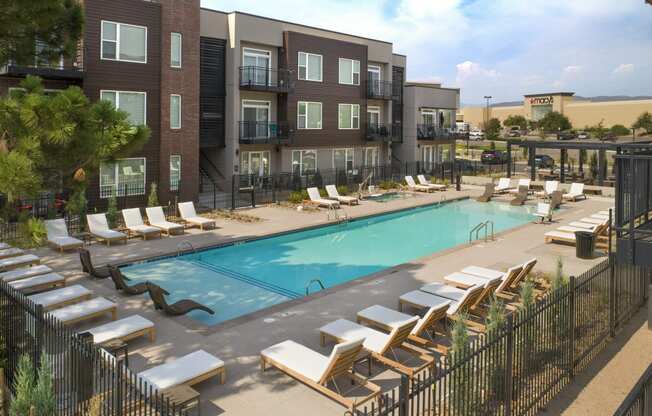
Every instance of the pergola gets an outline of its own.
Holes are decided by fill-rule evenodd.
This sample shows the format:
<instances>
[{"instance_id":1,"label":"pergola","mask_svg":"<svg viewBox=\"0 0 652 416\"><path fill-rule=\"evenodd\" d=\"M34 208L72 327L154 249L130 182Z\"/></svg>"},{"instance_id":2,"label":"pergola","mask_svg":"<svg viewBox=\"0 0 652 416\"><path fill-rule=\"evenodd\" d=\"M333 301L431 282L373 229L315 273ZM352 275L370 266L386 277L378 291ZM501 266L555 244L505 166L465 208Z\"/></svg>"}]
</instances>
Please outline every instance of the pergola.
<instances>
[{"instance_id":1,"label":"pergola","mask_svg":"<svg viewBox=\"0 0 652 416\"><path fill-rule=\"evenodd\" d=\"M536 180L536 173L535 158L537 149L555 149L560 150L561 154L560 159L560 180L563 184L565 180L567 154L568 150L593 150L598 152L598 185L603 185L604 181L604 174L605 170L603 164L606 163L606 150L614 151L618 154L625 152L632 152L652 150L652 141L642 141L630 143L626 143L565 141L556 140L552 141L540 140L507 140L507 147L508 164L507 173L510 178L512 174L512 145L524 146L528 148L528 164L530 167L530 175L532 180ZM581 171L585 161L580 157L579 163Z\"/></svg>"}]
</instances>

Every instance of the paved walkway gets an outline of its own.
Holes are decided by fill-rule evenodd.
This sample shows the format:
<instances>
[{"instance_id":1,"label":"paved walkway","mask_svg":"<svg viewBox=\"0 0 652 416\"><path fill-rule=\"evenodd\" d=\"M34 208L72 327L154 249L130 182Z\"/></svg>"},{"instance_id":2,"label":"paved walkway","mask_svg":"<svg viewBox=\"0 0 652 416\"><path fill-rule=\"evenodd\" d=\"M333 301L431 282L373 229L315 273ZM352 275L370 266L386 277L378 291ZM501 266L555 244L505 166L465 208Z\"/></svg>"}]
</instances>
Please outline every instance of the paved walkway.
<instances>
[{"instance_id":1,"label":"paved walkway","mask_svg":"<svg viewBox=\"0 0 652 416\"><path fill-rule=\"evenodd\" d=\"M202 395L202 415L257 415L305 415L308 408L312 416L343 415L345 408L277 371L259 372L259 352L269 346L287 339L292 339L326 355L330 353L333 344L320 347L317 328L337 318L355 319L356 312L370 305L379 304L395 308L398 296L433 281L441 281L442 277L472 263L481 266L503 269L534 257L538 258L537 270L554 272L558 256L563 256L566 273L574 274L583 272L604 259L582 260L575 258L575 247L543 243L543 234L547 231L613 205L613 199L590 198L585 201L567 205L552 224L527 224L501 234L495 242L467 244L410 262L406 264L312 296L222 327L216 331L204 331L189 324L189 318L172 318L158 314L146 296L127 297L117 294L110 281L92 280L82 275L76 254L60 255L51 250L41 249L38 254L46 256L45 264L65 270L72 282L79 282L99 295L111 298L119 304L119 318L137 313L155 322L158 335L154 344L142 339L130 341L130 364L136 372L199 349L203 349L223 359L227 368L227 382L222 386L212 379L197 386ZM168 238L149 242L131 241L126 245L107 247L97 244L91 246L92 255L98 264L176 252L178 242L188 238L195 246L210 245L313 225L327 223L327 212L301 213L278 207L265 207L247 211L265 220L254 224L220 221L218 230L200 233L195 230L185 236ZM441 194L392 201L386 204L367 202L357 207L346 208L349 215L355 217L439 201ZM377 367L372 380L387 392L401 380L396 373ZM466 187L464 192L448 191L445 195L449 198L479 194L479 188ZM106 322L99 319L76 328L82 330Z\"/></svg>"}]
</instances>

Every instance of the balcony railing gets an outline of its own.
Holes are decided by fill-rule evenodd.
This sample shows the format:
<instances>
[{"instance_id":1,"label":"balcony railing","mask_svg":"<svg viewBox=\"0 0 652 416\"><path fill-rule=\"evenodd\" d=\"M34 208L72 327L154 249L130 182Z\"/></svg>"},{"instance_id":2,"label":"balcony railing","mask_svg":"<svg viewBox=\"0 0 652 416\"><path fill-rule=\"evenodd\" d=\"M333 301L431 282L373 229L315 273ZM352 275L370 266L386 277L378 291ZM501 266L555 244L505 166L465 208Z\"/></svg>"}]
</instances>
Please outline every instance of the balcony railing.
<instances>
[{"instance_id":1,"label":"balcony railing","mask_svg":"<svg viewBox=\"0 0 652 416\"><path fill-rule=\"evenodd\" d=\"M289 143L292 131L287 122L246 121L239 121L239 142L242 144L285 144Z\"/></svg>"},{"instance_id":2,"label":"balcony railing","mask_svg":"<svg viewBox=\"0 0 652 416\"><path fill-rule=\"evenodd\" d=\"M390 100L392 99L395 93L394 88L393 90L392 82L388 81L371 80L367 82L367 98L375 99Z\"/></svg>"},{"instance_id":3,"label":"balcony railing","mask_svg":"<svg viewBox=\"0 0 652 416\"><path fill-rule=\"evenodd\" d=\"M439 127L435 125L429 124L417 124L417 138L420 140L440 140L461 139L464 135L452 129Z\"/></svg>"},{"instance_id":4,"label":"balcony railing","mask_svg":"<svg viewBox=\"0 0 652 416\"><path fill-rule=\"evenodd\" d=\"M395 142L402 142L402 133L401 126L397 124L366 124L366 139L370 141Z\"/></svg>"},{"instance_id":5,"label":"balcony railing","mask_svg":"<svg viewBox=\"0 0 652 416\"><path fill-rule=\"evenodd\" d=\"M251 66L240 67L240 88L259 91L268 91L285 93L293 91L294 86L294 82L292 78L292 71L281 69L275 70L267 67Z\"/></svg>"},{"instance_id":6,"label":"balcony railing","mask_svg":"<svg viewBox=\"0 0 652 416\"><path fill-rule=\"evenodd\" d=\"M12 60L4 66L0 66L0 75L5 75L17 77L23 77L29 75L35 75L47 79L76 80L83 80L83 73L84 49L81 45L77 51L75 56L70 58L61 57L52 61L48 61L37 56L27 62L17 62Z\"/></svg>"}]
</instances>

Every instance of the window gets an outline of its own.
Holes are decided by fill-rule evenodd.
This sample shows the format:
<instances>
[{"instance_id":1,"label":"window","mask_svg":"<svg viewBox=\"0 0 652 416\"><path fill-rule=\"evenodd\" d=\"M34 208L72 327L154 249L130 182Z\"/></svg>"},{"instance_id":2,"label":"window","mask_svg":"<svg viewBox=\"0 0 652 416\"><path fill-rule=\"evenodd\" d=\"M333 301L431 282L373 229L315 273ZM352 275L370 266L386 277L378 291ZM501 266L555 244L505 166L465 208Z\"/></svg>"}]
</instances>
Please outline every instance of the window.
<instances>
[{"instance_id":1,"label":"window","mask_svg":"<svg viewBox=\"0 0 652 416\"><path fill-rule=\"evenodd\" d=\"M376 147L367 147L369 148L364 148L364 156L363 154L364 160L364 165L368 167L373 167L378 166L378 148Z\"/></svg>"},{"instance_id":2,"label":"window","mask_svg":"<svg viewBox=\"0 0 652 416\"><path fill-rule=\"evenodd\" d=\"M359 104L339 104L338 107L338 129L359 129L359 111L360 107Z\"/></svg>"},{"instance_id":3,"label":"window","mask_svg":"<svg viewBox=\"0 0 652 416\"><path fill-rule=\"evenodd\" d=\"M360 81L360 61L356 60L349 59L343 58L339 58L339 83L342 84L355 85L359 85Z\"/></svg>"},{"instance_id":4,"label":"window","mask_svg":"<svg viewBox=\"0 0 652 416\"><path fill-rule=\"evenodd\" d=\"M322 129L322 104L317 102L308 102L298 101L298 129Z\"/></svg>"},{"instance_id":5,"label":"window","mask_svg":"<svg viewBox=\"0 0 652 416\"><path fill-rule=\"evenodd\" d=\"M113 60L140 63L147 63L147 27L104 21L102 21L101 32L101 58L107 60Z\"/></svg>"},{"instance_id":6,"label":"window","mask_svg":"<svg viewBox=\"0 0 652 416\"><path fill-rule=\"evenodd\" d=\"M344 149L333 149L333 168L337 170L345 170L350 173L353 169L354 163L354 149L350 148Z\"/></svg>"},{"instance_id":7,"label":"window","mask_svg":"<svg viewBox=\"0 0 652 416\"><path fill-rule=\"evenodd\" d=\"M260 85L264 86L271 85L270 73L271 65L271 52L269 51L247 48L243 48L243 66L241 83L246 84Z\"/></svg>"},{"instance_id":8,"label":"window","mask_svg":"<svg viewBox=\"0 0 652 416\"><path fill-rule=\"evenodd\" d=\"M377 65L368 65L368 91L375 96L381 95L381 84L382 76L381 67Z\"/></svg>"},{"instance_id":9,"label":"window","mask_svg":"<svg viewBox=\"0 0 652 416\"><path fill-rule=\"evenodd\" d=\"M292 155L292 164L293 172L301 174L301 175L315 172L316 170L317 150L293 150Z\"/></svg>"},{"instance_id":10,"label":"window","mask_svg":"<svg viewBox=\"0 0 652 416\"><path fill-rule=\"evenodd\" d=\"M243 151L241 154L241 173L246 175L265 176L270 176L270 151Z\"/></svg>"},{"instance_id":11,"label":"window","mask_svg":"<svg viewBox=\"0 0 652 416\"><path fill-rule=\"evenodd\" d=\"M367 109L367 120L369 128L377 130L379 128L380 124L380 107L374 106L368 106Z\"/></svg>"},{"instance_id":12,"label":"window","mask_svg":"<svg viewBox=\"0 0 652 416\"><path fill-rule=\"evenodd\" d=\"M100 99L111 102L116 108L125 112L128 114L128 120L135 125L146 125L146 93L142 92L134 92L116 91L104 90L100 92Z\"/></svg>"},{"instance_id":13,"label":"window","mask_svg":"<svg viewBox=\"0 0 652 416\"><path fill-rule=\"evenodd\" d=\"M171 40L170 44L171 50L171 67L176 68L181 68L182 64L182 34L173 32L171 34Z\"/></svg>"},{"instance_id":14,"label":"window","mask_svg":"<svg viewBox=\"0 0 652 416\"><path fill-rule=\"evenodd\" d=\"M242 111L240 138L265 138L270 136L270 127L269 119L271 103L272 102L266 101L242 100Z\"/></svg>"},{"instance_id":15,"label":"window","mask_svg":"<svg viewBox=\"0 0 652 416\"><path fill-rule=\"evenodd\" d=\"M170 155L170 191L179 191L179 185L181 177L181 155Z\"/></svg>"},{"instance_id":16,"label":"window","mask_svg":"<svg viewBox=\"0 0 652 416\"><path fill-rule=\"evenodd\" d=\"M145 195L145 176L146 158L131 158L129 159L119 159L113 162L103 162L100 166L100 198L107 198L113 195L118 197L140 195Z\"/></svg>"},{"instance_id":17,"label":"window","mask_svg":"<svg viewBox=\"0 0 652 416\"><path fill-rule=\"evenodd\" d=\"M170 129L181 129L181 96L173 93L170 97Z\"/></svg>"},{"instance_id":18,"label":"window","mask_svg":"<svg viewBox=\"0 0 652 416\"><path fill-rule=\"evenodd\" d=\"M298 52L298 69L299 67L298 79L303 80L322 82L322 56L320 55L302 52Z\"/></svg>"}]
</instances>

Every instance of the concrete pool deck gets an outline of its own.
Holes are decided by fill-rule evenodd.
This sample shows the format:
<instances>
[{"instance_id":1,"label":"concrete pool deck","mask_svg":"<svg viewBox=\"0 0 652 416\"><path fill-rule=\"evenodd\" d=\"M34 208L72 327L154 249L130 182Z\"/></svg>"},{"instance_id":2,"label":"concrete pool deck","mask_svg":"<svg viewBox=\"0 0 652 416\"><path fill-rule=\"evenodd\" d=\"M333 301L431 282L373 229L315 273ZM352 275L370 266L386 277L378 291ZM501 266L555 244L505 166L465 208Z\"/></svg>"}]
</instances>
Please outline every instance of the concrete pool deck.
<instances>
[{"instance_id":1,"label":"concrete pool deck","mask_svg":"<svg viewBox=\"0 0 652 416\"><path fill-rule=\"evenodd\" d=\"M552 224L529 223L498 235L497 240L463 245L416 260L396 268L377 273L370 279L360 279L359 283L347 284L300 302L280 305L259 315L212 331L189 327L186 318L171 318L156 312L147 296L126 297L117 293L109 280L90 280L81 273L77 254L61 255L50 249L40 249L36 253L43 257L43 263L64 272L70 283L80 283L100 295L115 300L119 305L119 318L138 313L156 323L157 339L153 344L143 338L130 342L130 363L133 370L139 371L201 348L225 361L227 372L227 384L221 385L214 379L195 386L202 396L202 414L256 415L263 414L305 415L308 408L312 415L341 415L347 409L274 369L263 373L259 370L259 352L269 346L287 339L292 339L326 355L330 353L332 342L324 348L320 346L318 328L338 318L355 319L356 312L370 305L379 304L396 309L398 296L429 282L441 281L443 276L471 264L501 269L536 256L538 263L535 270L554 271L558 256L563 257L566 274L580 274L605 258L582 260L576 258L574 247L543 243L544 232L614 205L612 199L592 197L585 201L565 204L565 209L557 214ZM328 223L326 210L299 213L286 208L270 206L242 211L264 220L256 223L241 223L233 221L219 221L217 230L202 232L193 229L185 235L151 241L131 240L128 244L109 247L94 243L89 247L96 265L112 262L124 263L134 259L175 253L180 242L187 239L197 247L209 246L245 238L249 238ZM444 196L448 199L471 196L481 193L481 188L466 186L462 192L450 191L379 203L369 201L357 206L343 208L353 218L438 202ZM390 370L375 365L372 380L387 391L398 383L400 377ZM104 318L75 327L81 331L108 321ZM496 199L506 203L507 197Z\"/></svg>"}]
</instances>

